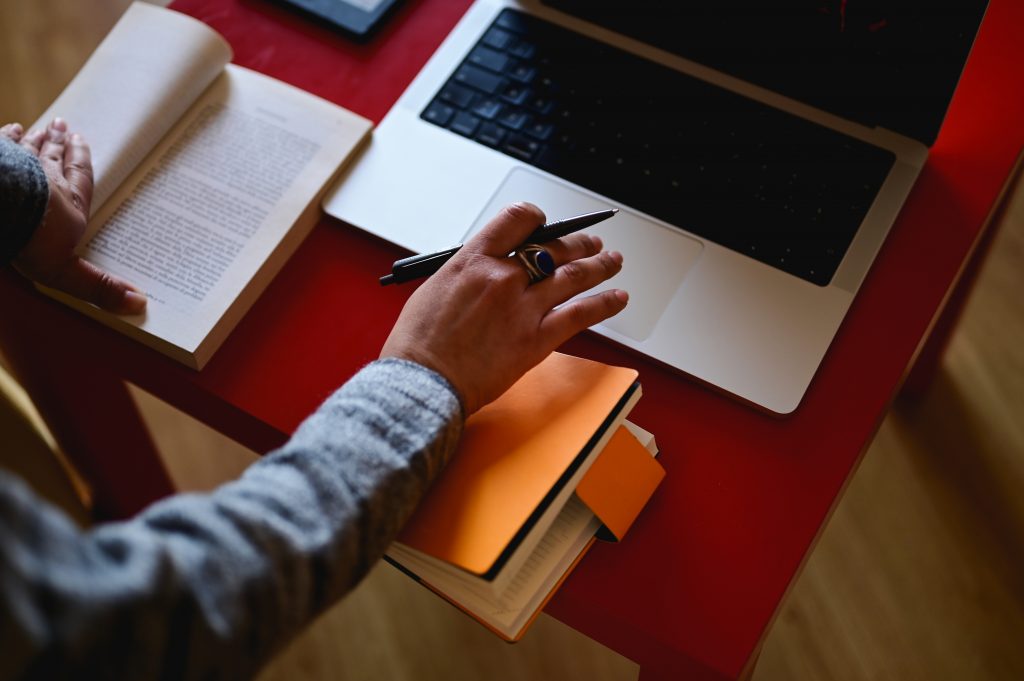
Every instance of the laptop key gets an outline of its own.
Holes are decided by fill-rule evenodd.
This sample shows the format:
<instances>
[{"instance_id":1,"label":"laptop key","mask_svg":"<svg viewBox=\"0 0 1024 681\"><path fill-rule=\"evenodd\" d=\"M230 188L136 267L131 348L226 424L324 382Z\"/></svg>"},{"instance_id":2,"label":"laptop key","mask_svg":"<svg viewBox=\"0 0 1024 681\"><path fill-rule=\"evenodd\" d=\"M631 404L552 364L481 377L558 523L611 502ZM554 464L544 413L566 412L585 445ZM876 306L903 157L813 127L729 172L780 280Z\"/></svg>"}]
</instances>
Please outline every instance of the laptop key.
<instances>
[{"instance_id":1,"label":"laptop key","mask_svg":"<svg viewBox=\"0 0 1024 681\"><path fill-rule=\"evenodd\" d=\"M502 76L489 72L477 67L469 65L464 65L452 76L456 82L476 89L492 95L498 92L504 81Z\"/></svg>"},{"instance_id":2,"label":"laptop key","mask_svg":"<svg viewBox=\"0 0 1024 681\"><path fill-rule=\"evenodd\" d=\"M519 133L510 133L501 149L511 155L524 161L530 161L539 150L541 145L537 141Z\"/></svg>"},{"instance_id":3,"label":"laptop key","mask_svg":"<svg viewBox=\"0 0 1024 681\"><path fill-rule=\"evenodd\" d=\"M528 60L534 58L536 55L537 50L536 45L524 40L519 40L509 51L510 54L515 57Z\"/></svg>"},{"instance_id":4,"label":"laptop key","mask_svg":"<svg viewBox=\"0 0 1024 681\"><path fill-rule=\"evenodd\" d=\"M482 46L474 49L469 55L468 60L471 64L497 72L502 72L510 62L509 57L500 52Z\"/></svg>"},{"instance_id":5,"label":"laptop key","mask_svg":"<svg viewBox=\"0 0 1024 681\"><path fill-rule=\"evenodd\" d=\"M535 113L542 115L547 115L554 109L554 101L549 97L542 95L538 95L529 99L527 104Z\"/></svg>"},{"instance_id":6,"label":"laptop key","mask_svg":"<svg viewBox=\"0 0 1024 681\"><path fill-rule=\"evenodd\" d=\"M474 91L466 87L461 86L455 83L450 83L441 90L439 98L457 108L464 109L469 107L477 96Z\"/></svg>"},{"instance_id":7,"label":"laptop key","mask_svg":"<svg viewBox=\"0 0 1024 681\"><path fill-rule=\"evenodd\" d=\"M494 23L497 26L519 33L526 32L539 24L526 15L519 12L512 12L504 11L499 14Z\"/></svg>"},{"instance_id":8,"label":"laptop key","mask_svg":"<svg viewBox=\"0 0 1024 681\"><path fill-rule=\"evenodd\" d=\"M484 122L480 127L476 135L475 139L480 142L488 146L495 147L499 146L504 139L507 131L494 123Z\"/></svg>"},{"instance_id":9,"label":"laptop key","mask_svg":"<svg viewBox=\"0 0 1024 681\"><path fill-rule=\"evenodd\" d=\"M446 126L448 122L453 116L455 111L451 106L435 100L422 114L423 119L441 126Z\"/></svg>"},{"instance_id":10,"label":"laptop key","mask_svg":"<svg viewBox=\"0 0 1024 681\"><path fill-rule=\"evenodd\" d=\"M448 127L456 133L469 137L473 136L480 124L480 119L473 115L465 112L458 112Z\"/></svg>"},{"instance_id":11,"label":"laptop key","mask_svg":"<svg viewBox=\"0 0 1024 681\"><path fill-rule=\"evenodd\" d=\"M521 84L511 83L505 87L501 93L501 98L510 103L516 105L521 105L530 97L530 90Z\"/></svg>"},{"instance_id":12,"label":"laptop key","mask_svg":"<svg viewBox=\"0 0 1024 681\"><path fill-rule=\"evenodd\" d=\"M553 133L554 129L553 125L549 123L541 121L535 121L526 126L524 131L529 135L541 141L545 141L549 139Z\"/></svg>"},{"instance_id":13,"label":"laptop key","mask_svg":"<svg viewBox=\"0 0 1024 681\"><path fill-rule=\"evenodd\" d=\"M496 100L490 99L485 99L476 104L472 110L475 114L486 120L491 120L497 117L502 110L502 104Z\"/></svg>"},{"instance_id":14,"label":"laptop key","mask_svg":"<svg viewBox=\"0 0 1024 681\"><path fill-rule=\"evenodd\" d=\"M497 122L513 130L519 130L524 127L527 121L527 115L520 111L513 109L509 109L500 114L497 118Z\"/></svg>"},{"instance_id":15,"label":"laptop key","mask_svg":"<svg viewBox=\"0 0 1024 681\"><path fill-rule=\"evenodd\" d=\"M536 76L536 69L524 63L516 66L508 71L508 76L522 83L527 84L531 84Z\"/></svg>"},{"instance_id":16,"label":"laptop key","mask_svg":"<svg viewBox=\"0 0 1024 681\"><path fill-rule=\"evenodd\" d=\"M504 50L513 44L515 38L513 34L495 27L491 27L483 37L481 42L497 50Z\"/></svg>"}]
</instances>

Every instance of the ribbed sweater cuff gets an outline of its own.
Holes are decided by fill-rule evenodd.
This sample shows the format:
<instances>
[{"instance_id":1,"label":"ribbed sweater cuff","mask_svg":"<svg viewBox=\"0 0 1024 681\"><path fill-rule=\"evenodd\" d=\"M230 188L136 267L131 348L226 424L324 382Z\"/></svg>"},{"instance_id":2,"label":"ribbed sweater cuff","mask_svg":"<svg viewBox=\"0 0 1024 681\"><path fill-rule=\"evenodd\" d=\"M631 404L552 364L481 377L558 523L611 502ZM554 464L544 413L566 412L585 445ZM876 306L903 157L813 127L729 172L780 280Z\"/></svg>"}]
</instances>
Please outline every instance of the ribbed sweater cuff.
<instances>
[{"instance_id":1,"label":"ribbed sweater cuff","mask_svg":"<svg viewBox=\"0 0 1024 681\"><path fill-rule=\"evenodd\" d=\"M5 138L0 138L0 265L9 263L27 245L45 214L49 196L48 182L38 158L19 145Z\"/></svg>"}]
</instances>

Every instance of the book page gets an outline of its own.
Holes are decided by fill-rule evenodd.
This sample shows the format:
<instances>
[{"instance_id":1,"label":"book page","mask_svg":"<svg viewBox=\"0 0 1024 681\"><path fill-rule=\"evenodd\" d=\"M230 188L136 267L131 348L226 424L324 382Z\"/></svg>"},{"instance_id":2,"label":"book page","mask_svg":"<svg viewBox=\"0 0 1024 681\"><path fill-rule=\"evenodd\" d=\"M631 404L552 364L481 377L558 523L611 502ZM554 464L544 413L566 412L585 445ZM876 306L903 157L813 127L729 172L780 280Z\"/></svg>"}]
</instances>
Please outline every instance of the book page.
<instances>
[{"instance_id":1,"label":"book page","mask_svg":"<svg viewBox=\"0 0 1024 681\"><path fill-rule=\"evenodd\" d=\"M164 341L193 354L265 264L344 160L364 138L371 127L369 121L293 87L244 68L230 64L90 223L91 238L80 250L85 259L136 284L150 300L145 315L120 319L140 331ZM98 317L104 314L93 308L84 310Z\"/></svg>"},{"instance_id":2,"label":"book page","mask_svg":"<svg viewBox=\"0 0 1024 681\"><path fill-rule=\"evenodd\" d=\"M451 601L509 639L517 638L524 627L536 613L576 559L589 544L601 523L574 494L563 508L545 535L524 564L500 594L487 594L442 571L437 571L419 561L398 545L393 545L388 552L389 557L418 576L430 588Z\"/></svg>"},{"instance_id":3,"label":"book page","mask_svg":"<svg viewBox=\"0 0 1024 681\"><path fill-rule=\"evenodd\" d=\"M600 521L580 499L573 495L526 563L496 602L480 613L504 629L511 638L516 636L548 598L577 558L587 547L601 525Z\"/></svg>"},{"instance_id":4,"label":"book page","mask_svg":"<svg viewBox=\"0 0 1024 681\"><path fill-rule=\"evenodd\" d=\"M114 192L218 75L231 58L231 48L218 34L204 24L188 16L137 1L126 12L64 91L34 126L44 126L56 116L65 118L71 131L81 133L91 146L95 184L92 213L96 214Z\"/></svg>"}]
</instances>

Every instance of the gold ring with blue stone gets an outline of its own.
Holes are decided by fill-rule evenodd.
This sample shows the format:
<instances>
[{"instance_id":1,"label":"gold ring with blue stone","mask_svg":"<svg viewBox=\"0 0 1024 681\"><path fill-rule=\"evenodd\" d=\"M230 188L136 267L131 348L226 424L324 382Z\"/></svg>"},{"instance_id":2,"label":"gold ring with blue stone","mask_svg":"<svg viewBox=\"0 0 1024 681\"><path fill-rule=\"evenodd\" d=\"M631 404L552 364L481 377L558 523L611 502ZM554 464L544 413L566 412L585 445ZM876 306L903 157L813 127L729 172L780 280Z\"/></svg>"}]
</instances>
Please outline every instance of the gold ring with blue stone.
<instances>
[{"instance_id":1,"label":"gold ring with blue stone","mask_svg":"<svg viewBox=\"0 0 1024 681\"><path fill-rule=\"evenodd\" d=\"M549 252L542 246L530 243L523 246L516 250L515 254L528 272L531 284L538 282L550 276L555 272L555 263Z\"/></svg>"}]
</instances>

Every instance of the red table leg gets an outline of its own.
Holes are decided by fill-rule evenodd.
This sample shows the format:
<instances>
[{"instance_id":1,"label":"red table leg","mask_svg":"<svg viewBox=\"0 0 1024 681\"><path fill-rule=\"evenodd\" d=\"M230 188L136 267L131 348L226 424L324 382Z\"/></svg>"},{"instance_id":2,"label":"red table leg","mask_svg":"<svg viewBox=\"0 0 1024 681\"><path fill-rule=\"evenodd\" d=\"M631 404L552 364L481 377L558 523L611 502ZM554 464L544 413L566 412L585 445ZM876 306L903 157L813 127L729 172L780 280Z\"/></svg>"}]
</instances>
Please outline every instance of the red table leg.
<instances>
[{"instance_id":1,"label":"red table leg","mask_svg":"<svg viewBox=\"0 0 1024 681\"><path fill-rule=\"evenodd\" d=\"M947 348L973 290L975 284L1000 227L1007 214L1015 189L1019 186L1024 166L1019 156L1014 171L1007 181L1005 188L977 240L974 247L931 330L921 347L901 390L901 398L920 399L926 394L938 371Z\"/></svg>"},{"instance_id":2,"label":"red table leg","mask_svg":"<svg viewBox=\"0 0 1024 681\"><path fill-rule=\"evenodd\" d=\"M69 339L53 337L24 311L29 307L18 303L21 296L39 295L16 286L4 286L7 309L5 322L0 327L0 347L15 376L27 391L62 449L92 489L96 516L105 519L128 517L155 500L173 492L173 485L161 461L151 438L124 383L107 369L89 365L77 354L68 350Z\"/></svg>"}]
</instances>

